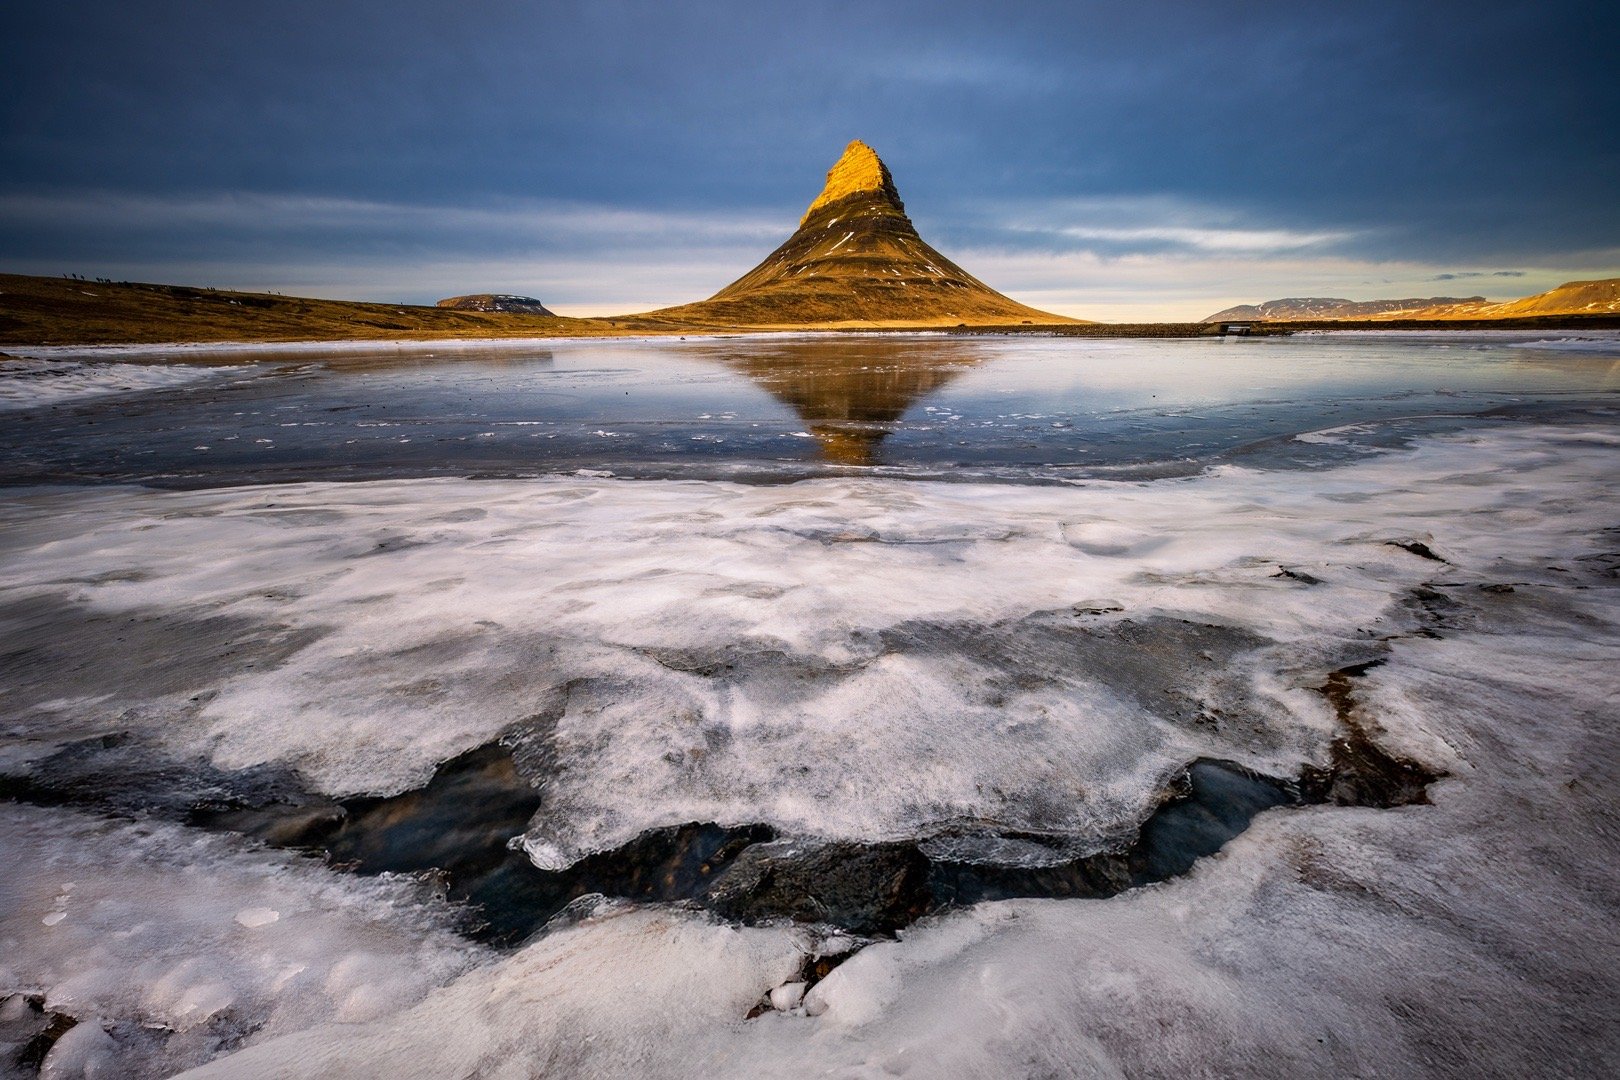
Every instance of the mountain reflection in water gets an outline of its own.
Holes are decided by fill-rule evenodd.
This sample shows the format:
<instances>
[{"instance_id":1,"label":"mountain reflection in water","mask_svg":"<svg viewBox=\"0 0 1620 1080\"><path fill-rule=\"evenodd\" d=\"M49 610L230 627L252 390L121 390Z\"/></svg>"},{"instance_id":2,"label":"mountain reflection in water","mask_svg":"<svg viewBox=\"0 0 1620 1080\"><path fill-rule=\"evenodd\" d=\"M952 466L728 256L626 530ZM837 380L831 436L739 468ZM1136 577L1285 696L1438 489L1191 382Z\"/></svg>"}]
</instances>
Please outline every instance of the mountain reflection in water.
<instances>
[{"instance_id":1,"label":"mountain reflection in water","mask_svg":"<svg viewBox=\"0 0 1620 1080\"><path fill-rule=\"evenodd\" d=\"M1612 407L1620 339L1537 331L1533 340L1488 334L1097 341L1059 337L841 334L516 342L317 343L187 350L156 346L137 352L68 351L0 363L0 484L139 483L184 487L414 477L515 477L602 471L623 477L781 482L868 467L925 478L1032 479L1186 475L1238 454L1250 466L1309 467L1358 455L1347 438L1388 442L1481 412Z\"/></svg>"},{"instance_id":2,"label":"mountain reflection in water","mask_svg":"<svg viewBox=\"0 0 1620 1080\"><path fill-rule=\"evenodd\" d=\"M921 399L941 389L986 358L986 352L970 343L938 342L919 349L917 341L858 339L787 342L777 349L716 355L710 358L741 373L795 411L818 442L822 458L837 465L876 465L883 440L898 428L904 415Z\"/></svg>"}]
</instances>

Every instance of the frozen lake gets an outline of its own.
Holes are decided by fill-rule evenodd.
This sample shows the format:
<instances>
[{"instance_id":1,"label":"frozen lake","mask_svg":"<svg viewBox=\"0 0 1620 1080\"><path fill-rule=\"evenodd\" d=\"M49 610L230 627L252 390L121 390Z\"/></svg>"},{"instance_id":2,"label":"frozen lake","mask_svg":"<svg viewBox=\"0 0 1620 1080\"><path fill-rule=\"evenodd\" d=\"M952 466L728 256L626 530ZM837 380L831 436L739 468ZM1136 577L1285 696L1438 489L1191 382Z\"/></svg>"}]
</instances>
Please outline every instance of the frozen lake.
<instances>
[{"instance_id":1,"label":"frozen lake","mask_svg":"<svg viewBox=\"0 0 1620 1080\"><path fill-rule=\"evenodd\" d=\"M869 1076L1499 1075L1600 1073L1616 1053L1620 647L1620 335L1489 333L1171 341L861 336L266 350L35 350L0 365L0 852L0 1050L21 1074L161 1076Z\"/></svg>"},{"instance_id":2,"label":"frozen lake","mask_svg":"<svg viewBox=\"0 0 1620 1080\"><path fill-rule=\"evenodd\" d=\"M1620 333L1332 334L1269 338L1125 341L931 336L768 337L638 342L566 341L498 346L451 343L332 352L313 348L22 350L52 363L0 363L0 407L9 435L0 445L0 479L21 482L100 480L198 486L295 480L479 475L509 477L588 469L642 477L793 479L862 466L918 477L1027 479L1191 473L1218 461L1260 456L1317 461L1323 444L1298 443L1293 435L1349 424L1470 415L1493 409L1557 406L1615 392ZM121 362L165 359L187 360L184 366Z\"/></svg>"}]
</instances>

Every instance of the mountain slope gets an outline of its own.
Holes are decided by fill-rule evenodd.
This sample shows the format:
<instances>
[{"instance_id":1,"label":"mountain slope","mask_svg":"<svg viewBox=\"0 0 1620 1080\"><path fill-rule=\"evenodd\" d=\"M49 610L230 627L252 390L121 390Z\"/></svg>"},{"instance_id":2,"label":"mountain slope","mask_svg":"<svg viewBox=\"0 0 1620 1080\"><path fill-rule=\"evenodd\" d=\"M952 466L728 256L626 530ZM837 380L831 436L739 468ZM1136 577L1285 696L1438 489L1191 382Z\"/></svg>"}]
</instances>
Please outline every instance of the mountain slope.
<instances>
[{"instance_id":1,"label":"mountain slope","mask_svg":"<svg viewBox=\"0 0 1620 1080\"><path fill-rule=\"evenodd\" d=\"M1603 314L1620 313L1620 278L1567 282L1550 291L1483 309L1485 317L1510 317L1555 314Z\"/></svg>"},{"instance_id":2,"label":"mountain slope","mask_svg":"<svg viewBox=\"0 0 1620 1080\"><path fill-rule=\"evenodd\" d=\"M923 242L907 215L888 169L868 145L854 140L828 174L826 185L802 217L799 229L760 264L707 300L647 313L647 317L722 326L909 325L1059 324L1079 321L1026 307L990 288Z\"/></svg>"},{"instance_id":3,"label":"mountain slope","mask_svg":"<svg viewBox=\"0 0 1620 1080\"><path fill-rule=\"evenodd\" d=\"M1403 317L1412 312L1444 307L1487 302L1484 297L1457 298L1447 297L1355 301L1339 298L1289 298L1267 301L1257 305L1240 305L1218 312L1203 319L1205 323L1246 320L1283 320L1362 319L1399 315Z\"/></svg>"},{"instance_id":4,"label":"mountain slope","mask_svg":"<svg viewBox=\"0 0 1620 1080\"><path fill-rule=\"evenodd\" d=\"M1203 319L1205 323L1250 320L1275 320L1482 319L1527 317L1553 315L1595 315L1620 313L1620 278L1567 282L1550 291L1516 300L1494 303L1483 297L1355 301L1327 298L1289 298L1229 308Z\"/></svg>"},{"instance_id":5,"label":"mountain slope","mask_svg":"<svg viewBox=\"0 0 1620 1080\"><path fill-rule=\"evenodd\" d=\"M367 303L145 283L72 280L66 278L0 274L0 349L17 345L255 341L278 341L585 336L613 336L633 332L610 321L397 304ZM645 327L635 333L663 333L660 327Z\"/></svg>"}]
</instances>

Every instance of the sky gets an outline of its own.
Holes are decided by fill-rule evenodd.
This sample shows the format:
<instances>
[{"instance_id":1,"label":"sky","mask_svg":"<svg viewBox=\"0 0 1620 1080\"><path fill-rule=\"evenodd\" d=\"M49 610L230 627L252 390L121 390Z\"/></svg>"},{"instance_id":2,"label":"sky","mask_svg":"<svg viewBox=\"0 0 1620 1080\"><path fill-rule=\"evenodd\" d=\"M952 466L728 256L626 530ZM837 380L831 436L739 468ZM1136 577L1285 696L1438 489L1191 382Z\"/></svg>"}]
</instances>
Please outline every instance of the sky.
<instances>
[{"instance_id":1,"label":"sky","mask_svg":"<svg viewBox=\"0 0 1620 1080\"><path fill-rule=\"evenodd\" d=\"M486 290L534 295L564 315L624 313L701 299L743 274L790 234L847 141L862 138L885 159L922 237L993 287L1045 310L1108 321L1200 318L1230 304L1285 297L1525 296L1570 279L1620 276L1620 5L1592 2L1065 2L676 3L605 0L573 4L470 0L466 3L11 1L0 38L0 272L99 276L416 304Z\"/></svg>"}]
</instances>

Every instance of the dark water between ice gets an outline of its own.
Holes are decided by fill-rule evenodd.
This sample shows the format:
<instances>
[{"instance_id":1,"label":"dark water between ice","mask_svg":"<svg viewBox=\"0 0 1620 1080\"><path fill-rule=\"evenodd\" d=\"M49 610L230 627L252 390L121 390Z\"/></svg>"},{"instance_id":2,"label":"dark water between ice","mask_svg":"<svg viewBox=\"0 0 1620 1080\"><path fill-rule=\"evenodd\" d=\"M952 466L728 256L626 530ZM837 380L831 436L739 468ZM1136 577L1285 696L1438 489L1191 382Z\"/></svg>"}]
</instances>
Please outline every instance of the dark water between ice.
<instances>
[{"instance_id":1,"label":"dark water between ice","mask_svg":"<svg viewBox=\"0 0 1620 1080\"><path fill-rule=\"evenodd\" d=\"M1334 460L1345 452L1340 438L1297 440L1296 435L1371 421L1398 435L1494 410L1523 412L1610 403L1620 385L1620 334L1494 333L1336 334L1263 339L1105 340L923 336L766 337L467 346L455 343L359 352L305 347L295 352L59 352L47 364L1 366L0 482L139 482L181 486L420 476L522 476L587 469L631 476L788 480L861 467L924 477L1039 479L1095 475L1174 475L1225 459L1286 466ZM180 385L87 397L40 394L70 376L91 389L135 368L107 360L150 361L166 357L208 366Z\"/></svg>"}]
</instances>

